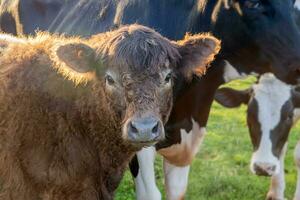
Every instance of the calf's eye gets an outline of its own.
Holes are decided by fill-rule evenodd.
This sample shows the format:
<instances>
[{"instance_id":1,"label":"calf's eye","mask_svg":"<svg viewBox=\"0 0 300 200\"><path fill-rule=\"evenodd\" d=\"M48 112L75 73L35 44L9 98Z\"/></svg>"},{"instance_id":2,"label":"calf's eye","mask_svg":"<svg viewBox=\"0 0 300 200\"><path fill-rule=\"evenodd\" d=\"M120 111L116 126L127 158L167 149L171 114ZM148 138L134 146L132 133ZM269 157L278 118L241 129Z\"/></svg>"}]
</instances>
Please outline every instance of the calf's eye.
<instances>
[{"instance_id":1,"label":"calf's eye","mask_svg":"<svg viewBox=\"0 0 300 200\"><path fill-rule=\"evenodd\" d=\"M115 83L114 79L109 75L106 75L105 78L106 84L110 85L114 85Z\"/></svg>"},{"instance_id":2,"label":"calf's eye","mask_svg":"<svg viewBox=\"0 0 300 200\"><path fill-rule=\"evenodd\" d=\"M168 73L165 78L165 82L166 84L171 82L172 76L172 74L170 73Z\"/></svg>"}]
</instances>

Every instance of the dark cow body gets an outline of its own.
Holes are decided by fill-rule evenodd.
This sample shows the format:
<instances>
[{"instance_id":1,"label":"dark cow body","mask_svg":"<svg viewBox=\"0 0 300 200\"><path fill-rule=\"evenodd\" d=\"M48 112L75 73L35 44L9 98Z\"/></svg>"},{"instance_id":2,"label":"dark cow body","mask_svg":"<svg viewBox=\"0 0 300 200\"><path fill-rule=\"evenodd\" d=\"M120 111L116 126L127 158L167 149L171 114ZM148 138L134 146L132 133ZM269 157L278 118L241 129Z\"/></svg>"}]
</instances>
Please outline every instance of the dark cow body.
<instances>
[{"instance_id":1,"label":"dark cow body","mask_svg":"<svg viewBox=\"0 0 300 200\"><path fill-rule=\"evenodd\" d=\"M185 0L131 0L127 1L119 0L97 0L88 1L84 0L68 1L49 0L45 1L41 0L13 0L3 0L1 6L1 12L10 17L1 18L1 30L12 30L12 33L21 34L33 34L36 29L65 33L72 35L81 35L86 36L117 27L122 24L139 23L154 28L163 35L172 39L182 38L186 32L197 33L205 31L209 31L222 40L222 49L206 75L201 78L195 76L190 83L179 78L176 80L174 94L177 98L168 122L166 126L167 134L167 140L157 145L157 149L162 149L168 151L168 147L182 142L181 130L185 130L188 134L192 129L194 120L201 127L205 127L207 122L215 91L223 83L238 77L243 74L248 74L252 72L260 73L272 71L281 79L287 82L295 83L298 76L300 48L300 37L291 12L293 5L293 0ZM193 156L186 156L186 152L181 152L186 159L169 157L166 152L161 152L169 162L181 166L185 166L190 163ZM11 24L16 24L15 30ZM7 25L6 21L11 22Z\"/></svg>"}]
</instances>

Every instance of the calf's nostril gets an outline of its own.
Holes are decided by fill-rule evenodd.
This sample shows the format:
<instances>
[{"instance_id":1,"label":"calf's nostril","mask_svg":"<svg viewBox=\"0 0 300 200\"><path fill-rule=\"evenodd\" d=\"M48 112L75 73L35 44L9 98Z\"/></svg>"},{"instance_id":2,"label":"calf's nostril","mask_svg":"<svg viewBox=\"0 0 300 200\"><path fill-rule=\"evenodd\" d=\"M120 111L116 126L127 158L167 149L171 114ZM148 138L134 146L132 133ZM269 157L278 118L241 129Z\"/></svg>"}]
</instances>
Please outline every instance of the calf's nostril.
<instances>
[{"instance_id":1,"label":"calf's nostril","mask_svg":"<svg viewBox=\"0 0 300 200\"><path fill-rule=\"evenodd\" d=\"M152 133L157 133L158 132L159 124L157 121L156 124L152 129Z\"/></svg>"},{"instance_id":2,"label":"calf's nostril","mask_svg":"<svg viewBox=\"0 0 300 200\"><path fill-rule=\"evenodd\" d=\"M134 117L136 118L130 119L126 125L126 129L127 133L124 133L128 138L131 142L152 142L150 143L164 139L164 131L162 122L158 119L154 117L138 117L140 118Z\"/></svg>"}]
</instances>

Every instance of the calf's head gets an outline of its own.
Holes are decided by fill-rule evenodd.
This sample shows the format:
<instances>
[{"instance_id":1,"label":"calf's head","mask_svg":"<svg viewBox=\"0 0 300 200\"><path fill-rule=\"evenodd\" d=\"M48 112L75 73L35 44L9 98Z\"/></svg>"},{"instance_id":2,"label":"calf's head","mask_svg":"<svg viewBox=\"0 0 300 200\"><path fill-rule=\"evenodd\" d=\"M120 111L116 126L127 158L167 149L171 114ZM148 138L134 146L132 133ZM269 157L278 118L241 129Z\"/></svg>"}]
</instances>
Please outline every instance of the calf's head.
<instances>
[{"instance_id":1,"label":"calf's head","mask_svg":"<svg viewBox=\"0 0 300 200\"><path fill-rule=\"evenodd\" d=\"M227 60L234 66L239 69L243 69L248 73L253 70L258 73L273 72L279 78L285 82L292 83L296 83L300 76L300 35L293 16L293 9L294 0L219 0L219 4L215 8L212 16L214 23L214 34L222 40L222 48Z\"/></svg>"},{"instance_id":2,"label":"calf's head","mask_svg":"<svg viewBox=\"0 0 300 200\"><path fill-rule=\"evenodd\" d=\"M92 37L84 44L65 44L56 48L56 56L78 73L85 73L95 74L96 79L101 80L109 106L109 107L117 117L122 125L122 130L123 138L138 146L145 145L151 145L165 138L164 129L164 124L167 120L172 107L173 97L172 91L173 85L173 80L175 76L183 76L188 78L193 74L202 74L213 59L220 47L219 41L213 37L208 35L203 35L187 36L184 40L176 42L170 41L151 29L138 25L130 25L108 33L96 35Z\"/></svg>"},{"instance_id":3,"label":"calf's head","mask_svg":"<svg viewBox=\"0 0 300 200\"><path fill-rule=\"evenodd\" d=\"M270 176L278 174L280 169L280 157L284 150L283 150L288 138L289 133L292 126L298 117L297 113L300 106L300 94L297 89L277 79L271 74L263 74L257 83L250 88L242 91L236 90L229 88L222 88L217 91L215 98L217 102L227 107L237 107L243 104L248 105L247 116L247 122L254 152L253 153L250 167L252 172L258 175Z\"/></svg>"}]
</instances>

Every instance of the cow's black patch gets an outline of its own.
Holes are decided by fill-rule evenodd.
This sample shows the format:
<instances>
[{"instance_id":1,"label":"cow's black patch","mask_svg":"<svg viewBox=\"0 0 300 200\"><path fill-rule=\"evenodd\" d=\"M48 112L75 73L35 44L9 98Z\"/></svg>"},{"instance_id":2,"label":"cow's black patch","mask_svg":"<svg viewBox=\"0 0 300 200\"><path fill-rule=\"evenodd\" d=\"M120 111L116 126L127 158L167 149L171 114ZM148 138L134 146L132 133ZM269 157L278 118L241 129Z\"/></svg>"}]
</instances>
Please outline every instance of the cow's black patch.
<instances>
[{"instance_id":1,"label":"cow's black patch","mask_svg":"<svg viewBox=\"0 0 300 200\"><path fill-rule=\"evenodd\" d=\"M259 121L258 116L259 108L257 100L253 98L249 101L247 113L247 122L250 135L252 144L253 144L253 151L256 151L259 147L262 135L261 125Z\"/></svg>"},{"instance_id":2,"label":"cow's black patch","mask_svg":"<svg viewBox=\"0 0 300 200\"><path fill-rule=\"evenodd\" d=\"M281 109L281 115L279 123L276 126L272 131L271 129L270 138L272 145L272 151L274 155L278 158L280 157L281 153L285 143L287 142L291 127L292 127L293 123L293 110L294 108L292 104L291 99L289 99L289 100L285 102Z\"/></svg>"}]
</instances>

